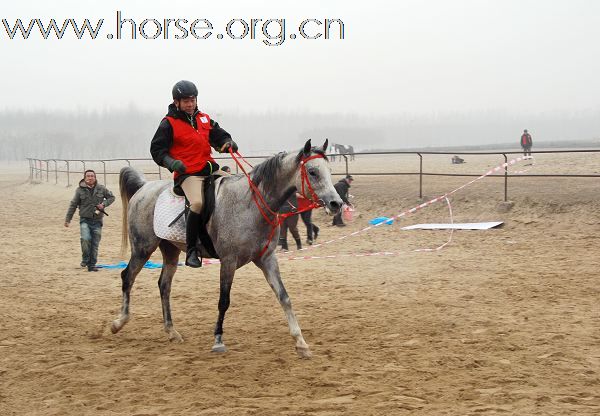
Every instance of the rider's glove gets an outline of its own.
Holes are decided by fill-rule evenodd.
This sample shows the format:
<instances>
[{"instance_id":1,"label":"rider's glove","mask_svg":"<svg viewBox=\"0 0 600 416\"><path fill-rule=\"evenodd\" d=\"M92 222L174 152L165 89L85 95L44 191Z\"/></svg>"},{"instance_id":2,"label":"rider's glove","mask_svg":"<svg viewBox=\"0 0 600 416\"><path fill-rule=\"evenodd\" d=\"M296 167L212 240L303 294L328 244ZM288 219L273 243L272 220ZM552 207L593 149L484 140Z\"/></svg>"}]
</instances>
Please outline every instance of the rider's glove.
<instances>
[{"instance_id":1,"label":"rider's glove","mask_svg":"<svg viewBox=\"0 0 600 416\"><path fill-rule=\"evenodd\" d=\"M163 160L164 165L171 171L177 171L177 172L182 174L186 172L186 167L184 163L180 160L173 159L173 158L169 156L165 156Z\"/></svg>"},{"instance_id":2,"label":"rider's glove","mask_svg":"<svg viewBox=\"0 0 600 416\"><path fill-rule=\"evenodd\" d=\"M230 140L223 145L220 150L221 153L228 152L229 149L231 148L231 149L234 153L238 151L238 147L234 140Z\"/></svg>"},{"instance_id":3,"label":"rider's glove","mask_svg":"<svg viewBox=\"0 0 600 416\"><path fill-rule=\"evenodd\" d=\"M180 160L174 160L172 164L171 165L171 170L173 171L177 171L177 172L182 174L186 172L186 167L184 163Z\"/></svg>"}]
</instances>

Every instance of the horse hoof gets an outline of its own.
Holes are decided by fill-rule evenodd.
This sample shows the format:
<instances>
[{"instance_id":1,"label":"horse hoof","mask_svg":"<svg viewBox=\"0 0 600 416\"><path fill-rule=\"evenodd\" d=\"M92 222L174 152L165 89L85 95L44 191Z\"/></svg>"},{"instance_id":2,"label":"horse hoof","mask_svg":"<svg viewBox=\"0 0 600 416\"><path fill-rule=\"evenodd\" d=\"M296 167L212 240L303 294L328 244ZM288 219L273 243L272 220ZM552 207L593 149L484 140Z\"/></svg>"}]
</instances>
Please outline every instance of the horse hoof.
<instances>
[{"instance_id":1,"label":"horse hoof","mask_svg":"<svg viewBox=\"0 0 600 416\"><path fill-rule=\"evenodd\" d=\"M223 344L216 344L212 346L211 352L216 353L223 353L227 352L227 349L225 345Z\"/></svg>"},{"instance_id":2,"label":"horse hoof","mask_svg":"<svg viewBox=\"0 0 600 416\"><path fill-rule=\"evenodd\" d=\"M310 359L312 356L312 354L309 348L307 347L296 347L296 351L300 358L306 359Z\"/></svg>"},{"instance_id":3,"label":"horse hoof","mask_svg":"<svg viewBox=\"0 0 600 416\"><path fill-rule=\"evenodd\" d=\"M168 332L169 336L169 340L170 342L179 343L183 343L183 338L176 330L172 330Z\"/></svg>"},{"instance_id":4,"label":"horse hoof","mask_svg":"<svg viewBox=\"0 0 600 416\"><path fill-rule=\"evenodd\" d=\"M111 331L114 335L115 334L121 330L123 326L120 322L119 320L116 320L112 322L111 327Z\"/></svg>"}]
</instances>

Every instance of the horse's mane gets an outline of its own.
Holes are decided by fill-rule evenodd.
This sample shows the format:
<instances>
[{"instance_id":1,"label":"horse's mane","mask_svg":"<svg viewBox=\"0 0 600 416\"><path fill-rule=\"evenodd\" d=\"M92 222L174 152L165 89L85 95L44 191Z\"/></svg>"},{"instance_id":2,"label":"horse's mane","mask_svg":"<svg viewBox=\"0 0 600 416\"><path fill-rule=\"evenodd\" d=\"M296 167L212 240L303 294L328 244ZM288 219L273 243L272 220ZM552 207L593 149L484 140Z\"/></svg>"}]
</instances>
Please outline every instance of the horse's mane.
<instances>
[{"instance_id":1,"label":"horse's mane","mask_svg":"<svg viewBox=\"0 0 600 416\"><path fill-rule=\"evenodd\" d=\"M252 180L258 187L262 182L264 191L268 192L275 189L277 180L278 172L281 167L283 158L288 154L285 152L281 152L276 155L255 166L252 172Z\"/></svg>"},{"instance_id":2,"label":"horse's mane","mask_svg":"<svg viewBox=\"0 0 600 416\"><path fill-rule=\"evenodd\" d=\"M286 152L281 152L276 155L255 166L252 172L252 180L258 187L262 182L264 191L268 193L276 188L277 184L278 173L281 168L283 159L289 154ZM326 160L328 160L327 156L321 148L315 147L311 147L311 153L319 154ZM300 150L295 159L295 164L298 165L304 154L303 149Z\"/></svg>"}]
</instances>

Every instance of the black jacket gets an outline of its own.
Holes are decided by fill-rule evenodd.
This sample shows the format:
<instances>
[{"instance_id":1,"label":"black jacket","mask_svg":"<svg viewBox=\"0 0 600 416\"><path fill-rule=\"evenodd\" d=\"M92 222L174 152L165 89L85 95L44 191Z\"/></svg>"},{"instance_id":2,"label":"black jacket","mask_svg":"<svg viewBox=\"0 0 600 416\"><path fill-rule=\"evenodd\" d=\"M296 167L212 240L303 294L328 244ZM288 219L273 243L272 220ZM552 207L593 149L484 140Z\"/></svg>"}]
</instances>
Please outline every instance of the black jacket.
<instances>
[{"instance_id":1,"label":"black jacket","mask_svg":"<svg viewBox=\"0 0 600 416\"><path fill-rule=\"evenodd\" d=\"M345 180L347 179L342 179L335 184L334 183L334 187L342 200L344 203L349 204L348 195L348 191L350 187L350 184Z\"/></svg>"},{"instance_id":2,"label":"black jacket","mask_svg":"<svg viewBox=\"0 0 600 416\"><path fill-rule=\"evenodd\" d=\"M169 151L173 143L173 130L169 121L165 118L163 118L152 140L150 150L152 157L157 164L168 169L164 162L164 157L169 155ZM217 122L210 118L211 129L209 135L209 142L212 147L218 150L227 142L232 140L231 135L219 126ZM195 119L199 109L191 116L184 112L177 109L174 104L170 104L168 108L167 116L183 120L187 122L195 128Z\"/></svg>"}]
</instances>

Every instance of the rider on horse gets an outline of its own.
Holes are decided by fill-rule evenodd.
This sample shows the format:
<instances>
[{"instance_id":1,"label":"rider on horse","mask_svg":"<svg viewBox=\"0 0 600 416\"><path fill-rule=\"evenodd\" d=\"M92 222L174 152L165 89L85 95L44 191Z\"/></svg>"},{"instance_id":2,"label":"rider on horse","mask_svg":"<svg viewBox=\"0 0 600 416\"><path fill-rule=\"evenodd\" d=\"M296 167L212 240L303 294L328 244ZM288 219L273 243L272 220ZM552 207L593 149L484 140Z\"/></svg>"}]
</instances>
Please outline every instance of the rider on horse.
<instances>
[{"instance_id":1,"label":"rider on horse","mask_svg":"<svg viewBox=\"0 0 600 416\"><path fill-rule=\"evenodd\" d=\"M174 181L175 187L180 187L189 201L190 209L186 224L186 237L187 251L185 264L192 267L201 267L202 263L199 259L196 244L199 232L200 216L203 204L203 181L206 177L219 171L219 166L211 156L211 147L222 153L226 152L231 148L235 153L238 149L237 145L228 133L206 114L199 111L197 104L198 89L191 81L182 80L176 83L172 90L173 103L169 105L167 114L162 120L152 140L150 150L153 158L156 163L174 173Z\"/></svg>"}]
</instances>

